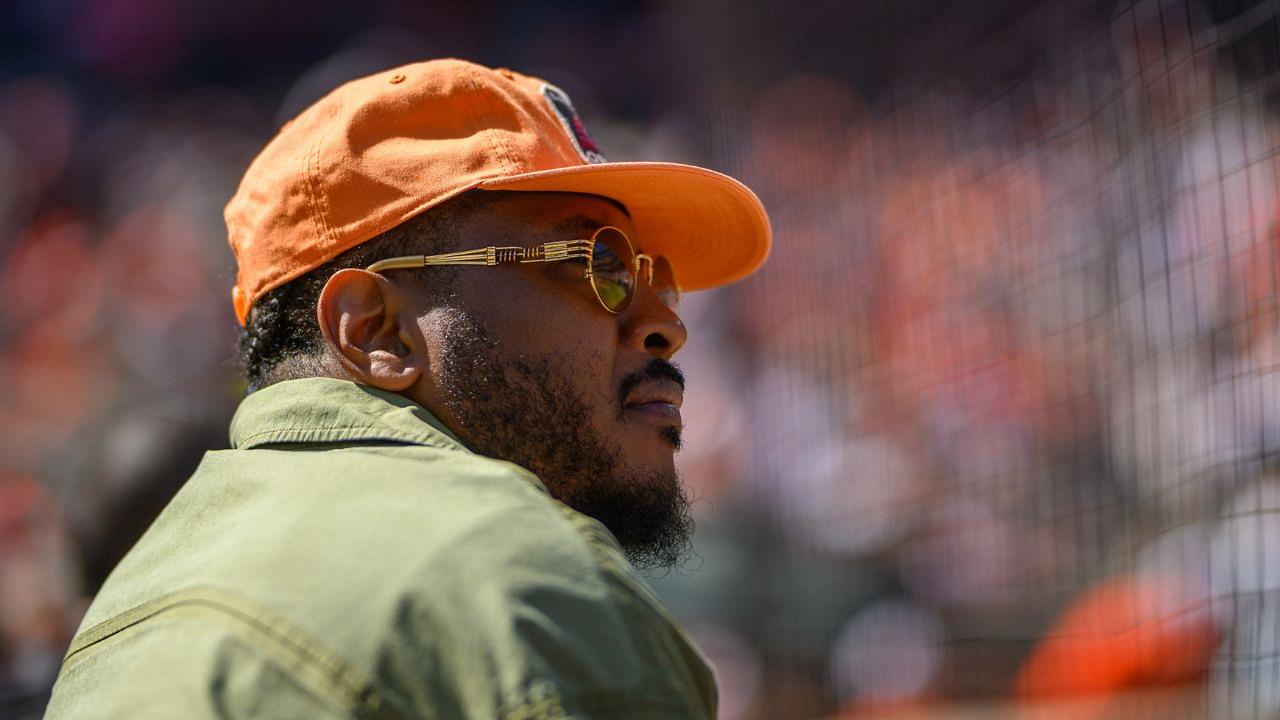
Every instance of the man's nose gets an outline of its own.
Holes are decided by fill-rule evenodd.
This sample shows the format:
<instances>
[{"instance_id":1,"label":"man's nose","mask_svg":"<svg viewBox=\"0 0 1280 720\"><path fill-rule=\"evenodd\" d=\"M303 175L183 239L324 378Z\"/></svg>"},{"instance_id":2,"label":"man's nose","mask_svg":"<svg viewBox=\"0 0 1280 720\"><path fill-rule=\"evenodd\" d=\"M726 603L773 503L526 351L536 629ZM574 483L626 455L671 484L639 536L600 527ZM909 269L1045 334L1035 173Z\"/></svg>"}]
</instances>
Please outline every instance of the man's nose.
<instances>
[{"instance_id":1,"label":"man's nose","mask_svg":"<svg viewBox=\"0 0 1280 720\"><path fill-rule=\"evenodd\" d=\"M663 303L648 283L641 278L636 294L629 308L620 315L623 341L635 349L657 358L670 359L687 341L687 329L675 311Z\"/></svg>"}]
</instances>

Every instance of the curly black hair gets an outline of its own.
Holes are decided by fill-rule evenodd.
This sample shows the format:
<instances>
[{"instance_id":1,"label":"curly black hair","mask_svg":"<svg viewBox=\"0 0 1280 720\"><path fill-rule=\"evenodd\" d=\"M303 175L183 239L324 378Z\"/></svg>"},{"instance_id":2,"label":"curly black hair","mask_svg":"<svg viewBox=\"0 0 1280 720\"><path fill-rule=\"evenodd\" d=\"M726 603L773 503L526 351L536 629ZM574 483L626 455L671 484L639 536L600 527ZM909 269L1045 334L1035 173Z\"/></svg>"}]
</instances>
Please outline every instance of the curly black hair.
<instances>
[{"instance_id":1,"label":"curly black hair","mask_svg":"<svg viewBox=\"0 0 1280 720\"><path fill-rule=\"evenodd\" d=\"M329 277L341 269L366 267L379 259L401 255L447 252L460 248L459 228L463 217L487 207L509 193L503 191L472 190L433 208L347 251L308 273L266 293L256 300L240 333L238 344L240 366L247 383L247 393L283 380L320 375L324 340L315 315L319 295ZM434 294L446 293L457 275L457 268L433 268L430 274L415 274L413 279Z\"/></svg>"}]
</instances>

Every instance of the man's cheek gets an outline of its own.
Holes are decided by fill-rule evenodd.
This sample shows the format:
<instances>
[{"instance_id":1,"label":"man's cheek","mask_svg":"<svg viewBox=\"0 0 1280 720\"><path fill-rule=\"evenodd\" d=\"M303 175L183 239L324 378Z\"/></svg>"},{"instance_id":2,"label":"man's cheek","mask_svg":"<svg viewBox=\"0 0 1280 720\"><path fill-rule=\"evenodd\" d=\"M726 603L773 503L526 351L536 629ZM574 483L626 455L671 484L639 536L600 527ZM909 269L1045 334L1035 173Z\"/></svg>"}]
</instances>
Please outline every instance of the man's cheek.
<instances>
[{"instance_id":1,"label":"man's cheek","mask_svg":"<svg viewBox=\"0 0 1280 720\"><path fill-rule=\"evenodd\" d=\"M601 351L579 356L581 362L573 375L577 379L579 390L592 415L610 424L617 420L621 412L621 402L619 397L620 379L614 371L611 357ZM607 425L601 425L602 429L607 429Z\"/></svg>"}]
</instances>

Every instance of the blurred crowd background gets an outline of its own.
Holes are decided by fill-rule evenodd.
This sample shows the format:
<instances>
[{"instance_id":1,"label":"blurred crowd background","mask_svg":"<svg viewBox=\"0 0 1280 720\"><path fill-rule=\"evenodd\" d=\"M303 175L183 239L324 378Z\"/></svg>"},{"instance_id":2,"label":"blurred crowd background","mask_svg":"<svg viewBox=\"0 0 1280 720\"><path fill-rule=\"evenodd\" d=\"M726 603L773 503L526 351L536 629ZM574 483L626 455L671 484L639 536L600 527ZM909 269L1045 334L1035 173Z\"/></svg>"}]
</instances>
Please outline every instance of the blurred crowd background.
<instances>
[{"instance_id":1,"label":"blurred crowd background","mask_svg":"<svg viewBox=\"0 0 1280 720\"><path fill-rule=\"evenodd\" d=\"M412 60L454 55L547 77L567 90L610 160L682 160L726 171L754 187L771 213L776 239L771 262L748 283L686 298L687 448L678 458L699 518L696 559L653 583L718 667L723 718L932 717L985 702L1030 710L1070 702L1072 717L1280 718L1280 31L1280 2L1264 0L813 0L805 3L552 0L450 3L294 0L14 0L0 25L0 548L0 717L38 717L66 646L95 588L209 449L226 447L227 423L244 389L234 363L233 266L220 213L250 158L283 121L342 81Z\"/></svg>"}]
</instances>

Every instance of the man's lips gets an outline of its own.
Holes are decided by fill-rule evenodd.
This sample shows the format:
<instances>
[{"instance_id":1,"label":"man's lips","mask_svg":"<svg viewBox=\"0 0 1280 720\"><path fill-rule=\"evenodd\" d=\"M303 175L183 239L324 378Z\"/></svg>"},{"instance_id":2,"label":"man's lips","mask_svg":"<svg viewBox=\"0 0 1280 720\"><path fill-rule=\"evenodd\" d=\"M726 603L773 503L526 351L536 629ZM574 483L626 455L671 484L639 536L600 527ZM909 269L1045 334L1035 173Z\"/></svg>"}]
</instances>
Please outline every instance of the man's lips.
<instances>
[{"instance_id":1,"label":"man's lips","mask_svg":"<svg viewBox=\"0 0 1280 720\"><path fill-rule=\"evenodd\" d=\"M683 401L683 389L677 382L667 380L641 382L628 395L623 405L624 413L634 413L656 420L681 424L682 420L680 411Z\"/></svg>"}]
</instances>

